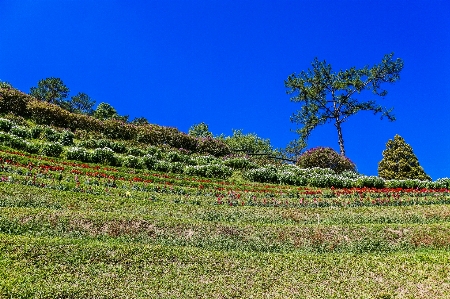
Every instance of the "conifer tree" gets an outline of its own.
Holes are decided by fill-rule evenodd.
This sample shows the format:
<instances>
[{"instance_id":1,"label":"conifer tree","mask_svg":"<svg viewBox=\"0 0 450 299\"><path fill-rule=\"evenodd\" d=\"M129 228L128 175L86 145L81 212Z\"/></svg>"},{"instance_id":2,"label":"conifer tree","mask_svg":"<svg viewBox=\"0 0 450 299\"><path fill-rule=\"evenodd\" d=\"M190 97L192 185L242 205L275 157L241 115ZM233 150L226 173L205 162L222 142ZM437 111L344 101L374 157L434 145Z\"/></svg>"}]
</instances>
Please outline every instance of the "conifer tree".
<instances>
[{"instance_id":1,"label":"conifer tree","mask_svg":"<svg viewBox=\"0 0 450 299\"><path fill-rule=\"evenodd\" d=\"M404 139L399 135L395 135L394 139L387 141L386 148L383 152L383 158L378 165L378 176L387 179L408 179L431 180L431 177L425 173L424 169L419 164L419 162L410 145L406 143Z\"/></svg>"}]
</instances>

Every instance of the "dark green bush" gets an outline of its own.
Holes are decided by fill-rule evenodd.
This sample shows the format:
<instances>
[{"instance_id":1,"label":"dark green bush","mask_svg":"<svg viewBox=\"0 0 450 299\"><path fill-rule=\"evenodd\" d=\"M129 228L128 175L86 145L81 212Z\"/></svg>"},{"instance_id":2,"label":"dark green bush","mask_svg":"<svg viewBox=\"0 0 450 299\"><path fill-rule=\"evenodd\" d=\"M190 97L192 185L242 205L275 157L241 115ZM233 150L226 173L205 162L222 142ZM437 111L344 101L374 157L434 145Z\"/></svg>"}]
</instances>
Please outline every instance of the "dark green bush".
<instances>
[{"instance_id":1,"label":"dark green bush","mask_svg":"<svg viewBox=\"0 0 450 299\"><path fill-rule=\"evenodd\" d=\"M73 147L69 149L68 149L66 154L66 158L69 160L75 160L85 162L91 162L91 157L90 153L85 150L84 148Z\"/></svg>"},{"instance_id":2,"label":"dark green bush","mask_svg":"<svg viewBox=\"0 0 450 299\"><path fill-rule=\"evenodd\" d=\"M217 157L222 157L227 155L231 153L230 149L229 148L223 141L216 139L208 137L206 138L199 138L198 143L197 152L202 153L209 154L213 155Z\"/></svg>"},{"instance_id":3,"label":"dark green bush","mask_svg":"<svg viewBox=\"0 0 450 299\"><path fill-rule=\"evenodd\" d=\"M246 170L254 168L257 168L257 165L249 160L243 157L234 157L236 158L232 158L224 160L224 165L225 165L234 169Z\"/></svg>"},{"instance_id":4,"label":"dark green bush","mask_svg":"<svg viewBox=\"0 0 450 299\"><path fill-rule=\"evenodd\" d=\"M12 126L9 132L14 135L25 139L31 137L29 136L30 134L28 128L20 126Z\"/></svg>"},{"instance_id":5,"label":"dark green bush","mask_svg":"<svg viewBox=\"0 0 450 299\"><path fill-rule=\"evenodd\" d=\"M0 131L7 132L9 132L13 125L13 123L8 119L0 118Z\"/></svg>"},{"instance_id":6,"label":"dark green bush","mask_svg":"<svg viewBox=\"0 0 450 299\"><path fill-rule=\"evenodd\" d=\"M154 156L150 154L147 154L142 158L143 162L147 168L147 169L152 170L156 169L155 168L155 166L158 161L158 159Z\"/></svg>"},{"instance_id":7,"label":"dark green bush","mask_svg":"<svg viewBox=\"0 0 450 299\"><path fill-rule=\"evenodd\" d=\"M78 143L78 146L90 149L94 149L98 147L98 142L96 140L92 139L87 139L89 140L84 140Z\"/></svg>"},{"instance_id":8,"label":"dark green bush","mask_svg":"<svg viewBox=\"0 0 450 299\"><path fill-rule=\"evenodd\" d=\"M39 139L41 137L41 133L44 131L44 127L40 126L35 126L31 128L30 128L29 132L29 136L33 139Z\"/></svg>"},{"instance_id":9,"label":"dark green bush","mask_svg":"<svg viewBox=\"0 0 450 299\"><path fill-rule=\"evenodd\" d=\"M48 141L51 142L56 142L60 140L61 136L59 132L49 127L45 127L43 133L44 138Z\"/></svg>"},{"instance_id":10,"label":"dark green bush","mask_svg":"<svg viewBox=\"0 0 450 299\"><path fill-rule=\"evenodd\" d=\"M158 161L154 164L153 168L154 166L153 170L159 171L162 172L166 172L170 171L171 167L171 163L166 161Z\"/></svg>"},{"instance_id":11,"label":"dark green bush","mask_svg":"<svg viewBox=\"0 0 450 299\"><path fill-rule=\"evenodd\" d=\"M74 134L71 131L65 130L60 134L60 141L62 145L67 146L73 145Z\"/></svg>"},{"instance_id":12,"label":"dark green bush","mask_svg":"<svg viewBox=\"0 0 450 299\"><path fill-rule=\"evenodd\" d=\"M60 143L56 142L47 142L49 143L44 143L41 148L41 154L51 157L59 157L63 151L63 147Z\"/></svg>"},{"instance_id":13,"label":"dark green bush","mask_svg":"<svg viewBox=\"0 0 450 299\"><path fill-rule=\"evenodd\" d=\"M91 157L92 162L97 163L105 164L108 165L112 165L116 164L116 158L114 155L114 151L111 149L107 147L103 148L97 148L92 152Z\"/></svg>"},{"instance_id":14,"label":"dark green bush","mask_svg":"<svg viewBox=\"0 0 450 299\"><path fill-rule=\"evenodd\" d=\"M140 169L141 168L145 165L143 161L139 158L131 155L127 155L129 156L124 157L122 161L122 166L124 167Z\"/></svg>"},{"instance_id":15,"label":"dark green bush","mask_svg":"<svg viewBox=\"0 0 450 299\"><path fill-rule=\"evenodd\" d=\"M184 172L184 167L183 163L179 162L174 162L170 163L170 172L175 173L180 173L180 174Z\"/></svg>"},{"instance_id":16,"label":"dark green bush","mask_svg":"<svg viewBox=\"0 0 450 299\"><path fill-rule=\"evenodd\" d=\"M130 155L138 157L141 157L145 155L146 154L145 151L142 150L138 148L130 147L132 148L129 148L127 152L129 156Z\"/></svg>"},{"instance_id":17,"label":"dark green bush","mask_svg":"<svg viewBox=\"0 0 450 299\"><path fill-rule=\"evenodd\" d=\"M331 148L327 147L317 147L307 151L301 155L298 159L296 164L301 168L312 168L316 167L323 168L328 168L333 170L337 173L341 173L345 171L356 171L356 166L351 160L346 157L339 154Z\"/></svg>"}]
</instances>

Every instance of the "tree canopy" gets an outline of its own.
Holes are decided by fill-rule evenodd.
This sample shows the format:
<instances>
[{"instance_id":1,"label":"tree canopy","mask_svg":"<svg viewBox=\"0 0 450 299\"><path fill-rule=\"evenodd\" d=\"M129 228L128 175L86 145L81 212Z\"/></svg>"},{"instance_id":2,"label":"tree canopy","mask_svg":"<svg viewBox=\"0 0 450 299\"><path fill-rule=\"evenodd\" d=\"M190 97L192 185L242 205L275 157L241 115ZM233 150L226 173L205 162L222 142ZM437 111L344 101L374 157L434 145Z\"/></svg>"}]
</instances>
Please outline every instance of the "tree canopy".
<instances>
[{"instance_id":1,"label":"tree canopy","mask_svg":"<svg viewBox=\"0 0 450 299\"><path fill-rule=\"evenodd\" d=\"M80 92L76 95L71 97L71 100L67 102L68 110L72 112L90 115L93 115L94 111L93 108L95 104L95 101L91 99L88 95L82 92Z\"/></svg>"},{"instance_id":2,"label":"tree canopy","mask_svg":"<svg viewBox=\"0 0 450 299\"><path fill-rule=\"evenodd\" d=\"M260 137L253 133L244 134L242 130L233 130L233 135L225 137L220 136L224 141L231 149L237 151L241 151L250 154L261 153L272 154L274 151L269 139L264 139Z\"/></svg>"},{"instance_id":3,"label":"tree canopy","mask_svg":"<svg viewBox=\"0 0 450 299\"><path fill-rule=\"evenodd\" d=\"M331 65L315 58L312 64L312 68L297 74L290 75L285 82L288 94L292 94L291 101L302 104L301 109L292 115L291 122L303 125L300 129L296 130L299 135L299 140L294 144L299 151L306 147L308 138L313 130L318 126L329 122L333 122L337 130L341 156L345 155L344 140L342 133L342 124L351 116L362 110L371 111L375 114L381 113L381 118L386 117L391 121L396 120L391 110L378 105L374 99L363 100L358 97L365 90L372 91L373 95L383 97L387 95L387 91L381 88L382 83L393 83L400 79L400 72L403 67L403 61L398 58L393 61L393 53L384 56L381 63L370 68L366 66L361 69L353 67L344 71L333 72Z\"/></svg>"},{"instance_id":4,"label":"tree canopy","mask_svg":"<svg viewBox=\"0 0 450 299\"><path fill-rule=\"evenodd\" d=\"M122 116L118 114L115 108L111 105L107 103L101 102L97 107L93 114L94 117L101 120L114 119L119 120L124 122L128 122L128 120L129 116L127 115Z\"/></svg>"},{"instance_id":5,"label":"tree canopy","mask_svg":"<svg viewBox=\"0 0 450 299\"><path fill-rule=\"evenodd\" d=\"M202 123L192 125L189 129L188 134L195 137L202 138L213 137L213 135L209 130L209 128L207 124L203 122L200 122Z\"/></svg>"},{"instance_id":6,"label":"tree canopy","mask_svg":"<svg viewBox=\"0 0 450 299\"><path fill-rule=\"evenodd\" d=\"M69 89L63 82L60 78L52 77L40 80L37 87L32 87L30 90L30 94L39 100L44 101L55 104L61 106L64 101L67 97L69 93Z\"/></svg>"}]
</instances>

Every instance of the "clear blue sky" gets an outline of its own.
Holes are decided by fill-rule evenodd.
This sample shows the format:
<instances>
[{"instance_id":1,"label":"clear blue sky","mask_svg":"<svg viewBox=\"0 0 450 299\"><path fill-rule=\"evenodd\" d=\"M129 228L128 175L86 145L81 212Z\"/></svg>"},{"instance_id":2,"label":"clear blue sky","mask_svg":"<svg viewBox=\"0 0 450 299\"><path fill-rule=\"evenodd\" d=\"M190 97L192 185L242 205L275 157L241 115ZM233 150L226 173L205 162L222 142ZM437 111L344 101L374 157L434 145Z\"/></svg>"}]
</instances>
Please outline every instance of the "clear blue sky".
<instances>
[{"instance_id":1,"label":"clear blue sky","mask_svg":"<svg viewBox=\"0 0 450 299\"><path fill-rule=\"evenodd\" d=\"M353 116L342 126L347 155L356 163L361 174L375 175L387 141L398 133L412 146L426 172L434 179L450 176L450 1L319 1L265 1L185 0L129 1L0 0L0 79L27 93L41 78L60 77L74 95L80 91L89 94L97 103L106 102L114 106L120 114L129 114L131 119L142 115L152 123L175 127L186 133L192 124L206 122L214 134L232 135L232 129L240 129L270 140L274 147L283 147L297 136L289 130L296 128L289 118L300 104L291 103L283 82L291 73L306 70L315 57L328 62L337 70L380 63L384 54L393 52L405 62L400 81L393 85L385 86L389 92L385 99L378 99L382 105L393 108L398 121L392 123L366 112ZM336 131L332 123L313 130L309 146L330 146L339 151Z\"/></svg>"}]
</instances>

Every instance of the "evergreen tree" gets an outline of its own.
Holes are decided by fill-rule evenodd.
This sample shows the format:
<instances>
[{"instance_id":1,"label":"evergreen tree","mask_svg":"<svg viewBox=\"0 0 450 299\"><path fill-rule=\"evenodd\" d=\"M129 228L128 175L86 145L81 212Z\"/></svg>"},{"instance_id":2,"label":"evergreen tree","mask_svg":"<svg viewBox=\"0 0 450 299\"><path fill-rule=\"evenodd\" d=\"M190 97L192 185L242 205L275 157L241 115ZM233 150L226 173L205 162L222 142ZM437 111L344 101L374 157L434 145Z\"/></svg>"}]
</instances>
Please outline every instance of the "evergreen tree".
<instances>
[{"instance_id":1,"label":"evergreen tree","mask_svg":"<svg viewBox=\"0 0 450 299\"><path fill-rule=\"evenodd\" d=\"M419 164L419 162L410 145L406 143L404 139L399 135L395 135L394 139L387 142L386 146L386 150L383 151L383 158L378 165L378 176L387 179L408 179L431 180L431 177L425 173L424 169Z\"/></svg>"},{"instance_id":2,"label":"evergreen tree","mask_svg":"<svg viewBox=\"0 0 450 299\"><path fill-rule=\"evenodd\" d=\"M69 89L63 82L60 78L49 77L51 78L42 79L38 83L38 87L32 87L30 90L30 95L31 95L39 100L44 101L58 105L62 106L69 93Z\"/></svg>"},{"instance_id":3,"label":"evergreen tree","mask_svg":"<svg viewBox=\"0 0 450 299\"><path fill-rule=\"evenodd\" d=\"M288 94L293 94L291 101L300 103L302 108L291 117L292 122L303 125L297 132L301 138L288 148L297 152L305 148L308 137L317 126L333 122L337 130L340 154L345 156L344 140L342 132L342 125L351 116L361 111L371 111L375 114L379 113L391 121L395 120L392 110L383 107L370 98L361 98L360 94L365 91L371 91L373 96L379 96L383 98L387 95L387 90L380 88L385 83L394 83L400 79L400 72L403 67L403 61L399 58L394 61L392 53L384 56L381 63L370 68L367 66L361 69L353 67L344 71L334 72L331 65L320 61L316 58L312 64L313 69L289 76L285 82Z\"/></svg>"}]
</instances>

